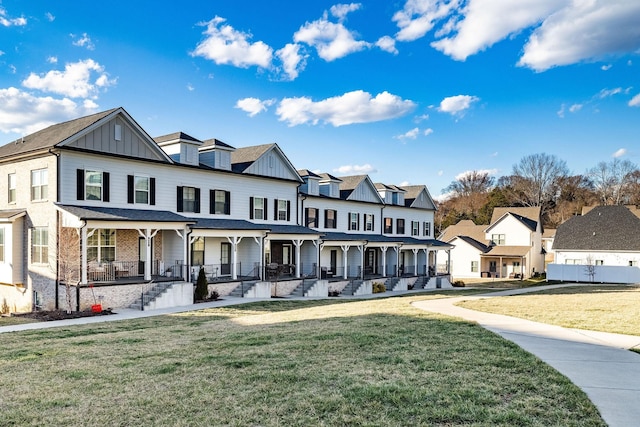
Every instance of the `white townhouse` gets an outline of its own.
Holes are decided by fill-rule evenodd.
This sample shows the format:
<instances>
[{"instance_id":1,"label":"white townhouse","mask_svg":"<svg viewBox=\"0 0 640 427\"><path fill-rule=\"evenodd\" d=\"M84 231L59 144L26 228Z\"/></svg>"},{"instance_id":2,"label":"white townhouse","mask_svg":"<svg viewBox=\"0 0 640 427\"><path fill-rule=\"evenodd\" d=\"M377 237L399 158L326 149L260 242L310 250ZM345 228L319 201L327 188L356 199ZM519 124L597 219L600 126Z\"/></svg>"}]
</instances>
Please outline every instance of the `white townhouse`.
<instances>
[{"instance_id":1,"label":"white townhouse","mask_svg":"<svg viewBox=\"0 0 640 427\"><path fill-rule=\"evenodd\" d=\"M420 274L436 263L430 260L430 252L448 248L430 237L434 207L425 186L416 193L415 206L403 205L402 197L388 203L386 193L378 191L367 176L346 178L310 174L302 178L276 143L237 149L217 139L201 140L180 132L152 139L122 107L51 126L0 147L0 202L0 307L5 311L65 308L68 300L79 310L100 301L105 307L140 306L156 307L161 290L171 295L169 305L187 304L193 302L193 282L201 268L205 270L211 288L227 292L239 287L244 297L255 283L270 285L269 280L321 280L322 271L362 278L366 273L381 276L397 275L414 265L412 274ZM412 234L413 226L383 234L384 217L420 223L420 236ZM413 191L390 186L405 196ZM403 253L412 254L411 262Z\"/></svg>"},{"instance_id":2,"label":"white townhouse","mask_svg":"<svg viewBox=\"0 0 640 427\"><path fill-rule=\"evenodd\" d=\"M438 238L456 247L451 252L450 274L456 278L478 278L482 277L499 278L520 278L529 277L544 271L545 251L542 244L542 234L541 211L539 207L495 207L489 225L477 225L469 220L464 220L445 229Z\"/></svg>"}]
</instances>

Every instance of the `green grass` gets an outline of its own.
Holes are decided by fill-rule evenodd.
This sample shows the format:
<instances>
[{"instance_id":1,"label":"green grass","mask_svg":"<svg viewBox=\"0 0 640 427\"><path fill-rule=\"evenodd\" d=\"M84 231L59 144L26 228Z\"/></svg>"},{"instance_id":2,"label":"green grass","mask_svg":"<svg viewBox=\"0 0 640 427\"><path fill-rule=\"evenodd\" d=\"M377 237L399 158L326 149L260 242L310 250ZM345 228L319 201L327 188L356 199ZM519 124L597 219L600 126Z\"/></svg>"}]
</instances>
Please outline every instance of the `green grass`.
<instances>
[{"instance_id":1,"label":"green grass","mask_svg":"<svg viewBox=\"0 0 640 427\"><path fill-rule=\"evenodd\" d=\"M31 323L36 322L36 320L27 318L26 317L12 316L0 316L0 327L20 324Z\"/></svg>"},{"instance_id":2,"label":"green grass","mask_svg":"<svg viewBox=\"0 0 640 427\"><path fill-rule=\"evenodd\" d=\"M512 316L565 327L606 332L634 335L640 335L640 286L627 285L629 286L581 286L555 289L526 294L462 302L459 305L470 309Z\"/></svg>"},{"instance_id":3,"label":"green grass","mask_svg":"<svg viewBox=\"0 0 640 427\"><path fill-rule=\"evenodd\" d=\"M412 301L440 296L413 295L409 297L354 301L274 301L135 320L4 334L0 348L0 426L80 425L263 426L403 426L426 425L451 426L605 426L585 394L559 373L513 344L473 324L424 312L409 305Z\"/></svg>"}]
</instances>

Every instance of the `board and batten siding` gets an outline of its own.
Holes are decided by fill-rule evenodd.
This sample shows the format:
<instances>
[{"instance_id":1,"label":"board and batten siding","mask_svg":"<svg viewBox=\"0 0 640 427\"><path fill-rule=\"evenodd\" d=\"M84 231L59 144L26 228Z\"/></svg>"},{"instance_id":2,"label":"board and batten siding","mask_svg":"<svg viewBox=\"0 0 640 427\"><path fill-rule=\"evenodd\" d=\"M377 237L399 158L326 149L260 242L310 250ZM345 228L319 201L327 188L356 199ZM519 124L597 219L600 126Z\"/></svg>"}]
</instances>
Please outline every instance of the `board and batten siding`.
<instances>
[{"instance_id":1,"label":"board and batten siding","mask_svg":"<svg viewBox=\"0 0 640 427\"><path fill-rule=\"evenodd\" d=\"M295 171L286 163L284 159L273 150L271 150L257 160L248 168L243 172L251 174L290 180L297 180L300 178Z\"/></svg>"},{"instance_id":2,"label":"board and batten siding","mask_svg":"<svg viewBox=\"0 0 640 427\"><path fill-rule=\"evenodd\" d=\"M112 154L124 155L128 156L154 160L162 160L162 156L149 145L154 143L148 141L148 137L146 137L129 125L128 122L119 117L116 117L111 120L77 139L66 146ZM119 131L121 139L115 139Z\"/></svg>"},{"instance_id":3,"label":"board and batten siding","mask_svg":"<svg viewBox=\"0 0 640 427\"><path fill-rule=\"evenodd\" d=\"M358 201L370 202L375 203L380 203L380 197L376 189L370 185L369 185L367 180L363 180L352 192L349 196L349 200Z\"/></svg>"}]
</instances>

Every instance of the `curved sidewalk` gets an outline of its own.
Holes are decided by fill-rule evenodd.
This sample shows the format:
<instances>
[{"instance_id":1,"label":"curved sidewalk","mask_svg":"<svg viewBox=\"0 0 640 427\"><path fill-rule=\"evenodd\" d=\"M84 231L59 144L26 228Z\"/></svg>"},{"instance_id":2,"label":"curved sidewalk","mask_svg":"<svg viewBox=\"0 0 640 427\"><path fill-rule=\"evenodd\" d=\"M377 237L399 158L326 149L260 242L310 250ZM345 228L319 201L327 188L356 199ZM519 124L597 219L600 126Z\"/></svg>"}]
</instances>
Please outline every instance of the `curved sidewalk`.
<instances>
[{"instance_id":1,"label":"curved sidewalk","mask_svg":"<svg viewBox=\"0 0 640 427\"><path fill-rule=\"evenodd\" d=\"M525 350L535 355L564 375L583 390L598 409L605 422L612 427L627 427L640 423L640 355L627 349L640 346L640 337L572 329L530 321L508 316L475 311L456 306L459 301L514 295L573 285L554 285L497 292L488 294L413 302L415 307L428 311L476 322L485 328L513 342Z\"/></svg>"}]
</instances>

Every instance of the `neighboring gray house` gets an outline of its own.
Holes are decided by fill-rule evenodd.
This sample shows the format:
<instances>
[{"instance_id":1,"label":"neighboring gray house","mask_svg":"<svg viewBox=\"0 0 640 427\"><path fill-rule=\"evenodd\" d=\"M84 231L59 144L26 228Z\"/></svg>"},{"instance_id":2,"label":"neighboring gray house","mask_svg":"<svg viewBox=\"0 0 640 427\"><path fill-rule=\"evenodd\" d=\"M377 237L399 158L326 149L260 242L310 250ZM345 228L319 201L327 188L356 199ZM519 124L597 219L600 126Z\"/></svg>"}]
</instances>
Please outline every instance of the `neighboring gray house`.
<instances>
[{"instance_id":1,"label":"neighboring gray house","mask_svg":"<svg viewBox=\"0 0 640 427\"><path fill-rule=\"evenodd\" d=\"M634 207L618 206L599 206L583 209L583 215L573 217L559 226L556 232L553 247L555 254L555 264L548 264L548 279L558 280L624 283L640 283L640 210Z\"/></svg>"}]
</instances>

